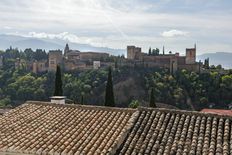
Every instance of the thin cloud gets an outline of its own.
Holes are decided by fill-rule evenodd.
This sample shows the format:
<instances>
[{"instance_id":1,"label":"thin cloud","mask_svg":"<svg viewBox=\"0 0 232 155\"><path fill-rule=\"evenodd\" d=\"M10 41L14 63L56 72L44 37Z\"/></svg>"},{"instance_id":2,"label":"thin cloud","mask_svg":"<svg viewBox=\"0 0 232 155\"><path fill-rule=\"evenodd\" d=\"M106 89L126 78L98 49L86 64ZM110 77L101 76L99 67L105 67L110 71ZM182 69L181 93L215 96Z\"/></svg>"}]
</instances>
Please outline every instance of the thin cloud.
<instances>
[{"instance_id":1,"label":"thin cloud","mask_svg":"<svg viewBox=\"0 0 232 155\"><path fill-rule=\"evenodd\" d=\"M95 46L100 47L102 46L102 42L101 44L102 38L100 37L79 37L76 35L68 32L56 33L51 33L39 32L41 33L34 32L30 32L27 34L21 34L15 33L17 34L10 34L12 35L16 35L25 37L29 37L41 39L52 39L50 40L57 39L63 40L65 41L75 43L87 44Z\"/></svg>"},{"instance_id":2,"label":"thin cloud","mask_svg":"<svg viewBox=\"0 0 232 155\"><path fill-rule=\"evenodd\" d=\"M125 48L127 44L135 44L144 48L155 45L161 46L167 44L175 50L183 49L187 46L191 46L193 42L200 42L208 45L218 43L218 39L222 45L222 41L227 40L229 48L231 45L231 35L232 30L231 10L231 1L207 0L203 1L199 0L194 1L186 0L159 0L155 1L147 0L143 1L137 0L129 0L125 1L119 0L59 0L58 4L56 0L0 0L0 23L1 33L17 32L28 35L31 32L30 36L37 37L60 38L78 42L88 43L102 45L109 47L121 48ZM13 27L12 30L2 28L5 26ZM215 49L221 51L227 49Z\"/></svg>"},{"instance_id":3,"label":"thin cloud","mask_svg":"<svg viewBox=\"0 0 232 155\"><path fill-rule=\"evenodd\" d=\"M13 28L9 26L4 26L3 28L7 30L11 30Z\"/></svg>"},{"instance_id":4,"label":"thin cloud","mask_svg":"<svg viewBox=\"0 0 232 155\"><path fill-rule=\"evenodd\" d=\"M164 31L161 35L161 36L169 38L174 37L180 37L183 36L181 37L186 36L190 33L188 32L177 30L170 30L168 31Z\"/></svg>"}]
</instances>

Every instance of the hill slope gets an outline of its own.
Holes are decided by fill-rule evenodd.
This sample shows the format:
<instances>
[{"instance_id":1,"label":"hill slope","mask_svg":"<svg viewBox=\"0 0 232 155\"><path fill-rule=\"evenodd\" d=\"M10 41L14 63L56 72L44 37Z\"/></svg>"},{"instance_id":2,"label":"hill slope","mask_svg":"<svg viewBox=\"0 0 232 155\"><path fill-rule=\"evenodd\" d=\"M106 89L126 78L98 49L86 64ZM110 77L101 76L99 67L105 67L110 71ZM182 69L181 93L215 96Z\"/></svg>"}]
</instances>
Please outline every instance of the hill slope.
<instances>
[{"instance_id":1,"label":"hill slope","mask_svg":"<svg viewBox=\"0 0 232 155\"><path fill-rule=\"evenodd\" d=\"M204 61L204 59L209 58L210 65L216 65L221 64L223 67L229 69L227 68L232 68L232 53L226 52L218 52L214 53L208 53L197 56L197 59L202 61L203 63Z\"/></svg>"}]
</instances>

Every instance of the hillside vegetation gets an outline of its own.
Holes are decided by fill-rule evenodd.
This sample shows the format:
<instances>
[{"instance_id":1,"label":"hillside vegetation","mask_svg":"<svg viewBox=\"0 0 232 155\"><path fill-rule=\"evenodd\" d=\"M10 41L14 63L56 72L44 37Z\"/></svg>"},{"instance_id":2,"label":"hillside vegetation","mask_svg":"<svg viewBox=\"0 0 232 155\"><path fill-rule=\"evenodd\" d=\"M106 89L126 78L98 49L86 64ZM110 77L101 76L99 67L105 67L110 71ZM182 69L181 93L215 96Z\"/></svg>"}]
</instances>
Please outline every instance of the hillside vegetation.
<instances>
[{"instance_id":1,"label":"hillside vegetation","mask_svg":"<svg viewBox=\"0 0 232 155\"><path fill-rule=\"evenodd\" d=\"M201 74L200 75L196 73L183 70L178 72L174 75L170 75L168 71L156 69L140 68L131 68L125 67L123 68L115 69L113 72L113 78L116 106L123 107L128 107L131 102L136 101L141 105L146 105L149 101L149 93L152 87L154 89L156 102L167 104L182 109L197 110L210 107L223 108L228 108L228 104L230 104L232 100L232 76L231 72L226 75L222 75L216 72ZM39 100L48 101L49 97L53 95L54 87L54 79L55 73L51 72L40 74L29 73L22 67L15 69L13 66L0 70L0 102L1 106L15 106L27 100ZM91 70L80 72L81 71L67 72L63 72L63 87L64 95L75 103L81 103L82 95L84 100L84 104L103 105L104 101L105 88L107 77L107 69L100 69L98 70Z\"/></svg>"}]
</instances>

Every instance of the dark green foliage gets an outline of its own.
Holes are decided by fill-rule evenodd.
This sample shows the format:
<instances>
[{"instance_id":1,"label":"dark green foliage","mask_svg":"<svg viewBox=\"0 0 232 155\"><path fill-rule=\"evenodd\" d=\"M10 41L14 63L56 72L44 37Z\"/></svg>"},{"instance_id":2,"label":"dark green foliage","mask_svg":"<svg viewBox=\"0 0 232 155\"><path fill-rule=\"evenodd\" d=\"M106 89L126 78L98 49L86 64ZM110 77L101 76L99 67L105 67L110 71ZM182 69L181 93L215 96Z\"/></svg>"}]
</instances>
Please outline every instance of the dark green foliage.
<instances>
[{"instance_id":1,"label":"dark green foliage","mask_svg":"<svg viewBox=\"0 0 232 155\"><path fill-rule=\"evenodd\" d=\"M54 96L62 96L63 95L62 80L61 74L61 70L59 65L57 65L56 74L55 81L55 85Z\"/></svg>"},{"instance_id":2,"label":"dark green foliage","mask_svg":"<svg viewBox=\"0 0 232 155\"><path fill-rule=\"evenodd\" d=\"M209 69L209 58L208 58L204 60L204 68Z\"/></svg>"},{"instance_id":3,"label":"dark green foliage","mask_svg":"<svg viewBox=\"0 0 232 155\"><path fill-rule=\"evenodd\" d=\"M117 70L118 66L118 61L119 60L115 59L115 67Z\"/></svg>"},{"instance_id":4,"label":"dark green foliage","mask_svg":"<svg viewBox=\"0 0 232 155\"><path fill-rule=\"evenodd\" d=\"M81 103L83 106L84 102L84 97L85 96L81 95Z\"/></svg>"},{"instance_id":5,"label":"dark green foliage","mask_svg":"<svg viewBox=\"0 0 232 155\"><path fill-rule=\"evenodd\" d=\"M20 57L20 53L18 49L16 48L9 47L11 48L7 49L6 50L2 55L4 58L11 59L15 59Z\"/></svg>"},{"instance_id":6,"label":"dark green foliage","mask_svg":"<svg viewBox=\"0 0 232 155\"><path fill-rule=\"evenodd\" d=\"M151 87L155 87L156 100L162 103L169 104L176 106L182 109L192 109L192 107L197 110L204 108L209 108L210 105L215 105L215 108L228 108L228 104L230 104L232 100L232 74L222 75L217 72L213 72L201 74L198 74L194 72L189 72L185 70L179 71L174 75L171 75L168 73L157 72L150 76L145 77L147 90Z\"/></svg>"},{"instance_id":7,"label":"dark green foliage","mask_svg":"<svg viewBox=\"0 0 232 155\"><path fill-rule=\"evenodd\" d=\"M148 53L148 55L150 55L154 56L159 55L159 49L157 48L153 49L152 50L150 46Z\"/></svg>"},{"instance_id":8,"label":"dark green foliage","mask_svg":"<svg viewBox=\"0 0 232 155\"><path fill-rule=\"evenodd\" d=\"M163 55L165 55L165 49L163 45Z\"/></svg>"},{"instance_id":9,"label":"dark green foliage","mask_svg":"<svg viewBox=\"0 0 232 155\"><path fill-rule=\"evenodd\" d=\"M2 53L2 56L6 59L14 59L18 58L23 59L28 61L39 60L46 60L48 59L48 55L45 51L45 50L40 49L36 49L36 51L34 51L30 48L25 49L23 52L18 50L19 49L15 48L10 47L9 49L6 49L6 51Z\"/></svg>"},{"instance_id":10,"label":"dark green foliage","mask_svg":"<svg viewBox=\"0 0 232 155\"><path fill-rule=\"evenodd\" d=\"M113 89L112 74L111 67L109 67L108 76L106 87L105 98L105 106L107 106L114 107L115 106L114 95Z\"/></svg>"},{"instance_id":11,"label":"dark green foliage","mask_svg":"<svg viewBox=\"0 0 232 155\"><path fill-rule=\"evenodd\" d=\"M139 101L137 100L131 100L133 101L129 104L129 108L135 108L133 109L138 108L139 105Z\"/></svg>"},{"instance_id":12,"label":"dark green foliage","mask_svg":"<svg viewBox=\"0 0 232 155\"><path fill-rule=\"evenodd\" d=\"M156 104L155 101L156 103L154 93L154 88L151 89L150 98L150 107L156 108Z\"/></svg>"},{"instance_id":13,"label":"dark green foliage","mask_svg":"<svg viewBox=\"0 0 232 155\"><path fill-rule=\"evenodd\" d=\"M48 58L48 54L44 51L46 50L39 49L35 49L37 50L33 53L33 57L34 59L39 61L40 60L47 60Z\"/></svg>"}]
</instances>

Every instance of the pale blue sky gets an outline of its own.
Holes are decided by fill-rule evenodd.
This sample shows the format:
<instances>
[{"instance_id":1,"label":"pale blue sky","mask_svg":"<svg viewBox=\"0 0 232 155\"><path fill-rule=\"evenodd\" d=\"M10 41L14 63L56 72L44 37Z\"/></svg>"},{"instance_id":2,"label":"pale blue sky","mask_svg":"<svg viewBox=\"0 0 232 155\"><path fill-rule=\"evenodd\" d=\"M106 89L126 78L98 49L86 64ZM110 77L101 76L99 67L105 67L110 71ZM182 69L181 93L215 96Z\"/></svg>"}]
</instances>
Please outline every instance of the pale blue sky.
<instances>
[{"instance_id":1,"label":"pale blue sky","mask_svg":"<svg viewBox=\"0 0 232 155\"><path fill-rule=\"evenodd\" d=\"M219 51L232 52L232 0L125 0L58 0L0 0L0 34L10 34L26 36L30 36L38 38L58 38L80 43L85 43L97 46L105 46L113 48L124 48L128 45L133 45L141 46L145 52L150 46L162 48L164 44L167 50L183 53L186 47L192 47L196 41L199 55L205 52L215 52Z\"/></svg>"}]
</instances>

